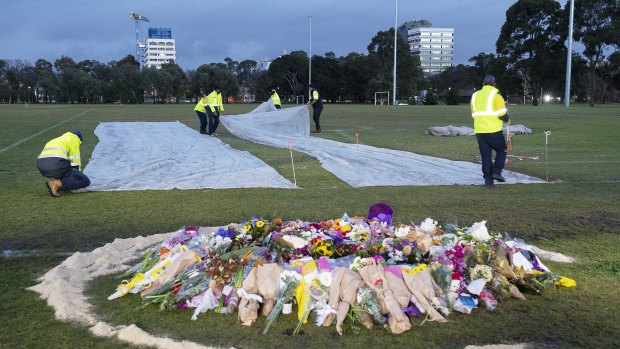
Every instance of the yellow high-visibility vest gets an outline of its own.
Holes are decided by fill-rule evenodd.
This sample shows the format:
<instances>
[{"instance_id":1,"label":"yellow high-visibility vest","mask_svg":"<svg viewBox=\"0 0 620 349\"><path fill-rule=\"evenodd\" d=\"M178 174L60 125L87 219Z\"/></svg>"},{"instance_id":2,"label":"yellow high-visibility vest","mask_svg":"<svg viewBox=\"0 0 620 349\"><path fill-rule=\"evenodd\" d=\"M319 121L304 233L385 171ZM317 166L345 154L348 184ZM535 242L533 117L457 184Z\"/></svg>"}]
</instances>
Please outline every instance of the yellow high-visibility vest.
<instances>
[{"instance_id":1,"label":"yellow high-visibility vest","mask_svg":"<svg viewBox=\"0 0 620 349\"><path fill-rule=\"evenodd\" d=\"M219 109L220 112L223 112L224 110L224 108L222 98L221 92L219 93L217 93L216 104L218 105L216 105Z\"/></svg>"},{"instance_id":2,"label":"yellow high-visibility vest","mask_svg":"<svg viewBox=\"0 0 620 349\"><path fill-rule=\"evenodd\" d=\"M203 112L201 113L206 113L207 99L206 97L202 97L196 105L194 109L196 111Z\"/></svg>"},{"instance_id":3,"label":"yellow high-visibility vest","mask_svg":"<svg viewBox=\"0 0 620 349\"><path fill-rule=\"evenodd\" d=\"M72 132L68 132L58 137L47 142L38 158L48 158L52 157L61 158L71 161L71 166L77 166L80 171L82 170L80 154L80 146L82 142L78 136Z\"/></svg>"},{"instance_id":4,"label":"yellow high-visibility vest","mask_svg":"<svg viewBox=\"0 0 620 349\"><path fill-rule=\"evenodd\" d=\"M503 97L500 95L499 90L494 87L486 84L481 90L473 94L470 103L472 116L474 120L474 133L494 133L502 130L502 125L503 121L499 118L507 113Z\"/></svg>"},{"instance_id":5,"label":"yellow high-visibility vest","mask_svg":"<svg viewBox=\"0 0 620 349\"><path fill-rule=\"evenodd\" d=\"M275 93L271 94L271 99L274 105L281 105L281 101L279 95L278 96L277 92L273 92Z\"/></svg>"}]
</instances>

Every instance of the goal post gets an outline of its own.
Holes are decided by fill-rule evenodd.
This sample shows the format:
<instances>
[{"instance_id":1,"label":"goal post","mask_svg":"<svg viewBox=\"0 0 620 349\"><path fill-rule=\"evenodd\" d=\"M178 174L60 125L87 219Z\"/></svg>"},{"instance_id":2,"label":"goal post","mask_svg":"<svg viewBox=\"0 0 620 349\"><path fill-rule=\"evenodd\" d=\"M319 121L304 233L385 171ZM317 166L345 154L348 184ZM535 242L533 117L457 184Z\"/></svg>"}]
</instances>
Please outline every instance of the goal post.
<instances>
[{"instance_id":1,"label":"goal post","mask_svg":"<svg viewBox=\"0 0 620 349\"><path fill-rule=\"evenodd\" d=\"M303 104L304 104L304 95L297 95L296 98L296 105ZM301 98L301 102L300 104L300 100Z\"/></svg>"},{"instance_id":2,"label":"goal post","mask_svg":"<svg viewBox=\"0 0 620 349\"><path fill-rule=\"evenodd\" d=\"M389 106L389 95L390 97L389 91L376 91L374 95L374 104L377 105L377 101L379 101L380 105L383 105L385 101ZM387 95L387 98L385 99L382 97L381 96L383 95ZM380 96L379 98L378 100L378 96Z\"/></svg>"}]
</instances>

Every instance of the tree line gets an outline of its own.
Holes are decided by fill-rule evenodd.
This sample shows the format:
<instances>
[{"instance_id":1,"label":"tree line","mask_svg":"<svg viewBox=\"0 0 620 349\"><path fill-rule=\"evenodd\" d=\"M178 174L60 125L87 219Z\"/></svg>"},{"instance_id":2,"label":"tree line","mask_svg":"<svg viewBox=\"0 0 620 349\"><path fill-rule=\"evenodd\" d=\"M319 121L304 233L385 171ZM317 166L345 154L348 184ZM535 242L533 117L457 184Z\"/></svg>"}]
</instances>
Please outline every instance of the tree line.
<instances>
[{"instance_id":1,"label":"tree line","mask_svg":"<svg viewBox=\"0 0 620 349\"><path fill-rule=\"evenodd\" d=\"M236 61L228 56L223 63L203 64L196 69L184 70L175 63L164 64L159 70L153 67L141 69L134 56L129 55L118 61L103 63L93 60L76 61L64 55L52 63L41 58L33 64L20 60L0 60L0 99L5 103L146 103L195 101L203 93L207 93L218 84L225 95L241 102L243 96L256 96L257 101L267 99L271 88L277 89L283 100L293 101L305 92L308 80L308 55L303 51L294 51L273 60L267 70L260 70L255 60ZM446 103L458 103L460 95L467 95L480 87L483 77L489 73L496 76L500 90L507 97L524 98L538 106L543 95L563 96L567 50L565 43L568 35L568 2L563 9L559 2L552 0L517 0L506 12L506 20L497 39L495 53L480 53L469 60L471 65L460 64L434 76L423 76L418 57L412 56L404 38L397 39L397 99L413 103L421 90L428 91L426 103L435 104L437 94L445 96ZM574 40L582 44L583 52L572 52L571 96L574 100L592 103L618 100L620 93L620 6L617 0L575 0ZM312 79L328 102L365 102L373 100L375 91L391 91L395 29L377 32L368 45L366 54L354 53L339 57L332 52L312 56Z\"/></svg>"}]
</instances>

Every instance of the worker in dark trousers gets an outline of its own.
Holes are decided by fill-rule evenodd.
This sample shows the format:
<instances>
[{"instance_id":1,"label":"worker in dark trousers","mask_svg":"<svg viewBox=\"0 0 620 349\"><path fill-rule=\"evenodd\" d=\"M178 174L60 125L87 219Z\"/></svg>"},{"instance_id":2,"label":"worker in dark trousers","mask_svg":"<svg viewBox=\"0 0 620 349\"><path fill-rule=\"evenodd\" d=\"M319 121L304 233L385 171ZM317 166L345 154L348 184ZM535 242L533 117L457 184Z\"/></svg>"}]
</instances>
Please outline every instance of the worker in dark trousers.
<instances>
[{"instance_id":1,"label":"worker in dark trousers","mask_svg":"<svg viewBox=\"0 0 620 349\"><path fill-rule=\"evenodd\" d=\"M482 89L473 94L470 103L472 116L474 120L474 130L478 143L481 157L483 177L485 182L484 186L493 187L494 181L505 182L502 172L505 164L507 146L502 132L503 122L510 122L504 100L499 91L495 86L495 77L491 75L487 75L484 79ZM492 159L492 152L495 150L496 154L494 161Z\"/></svg>"},{"instance_id":2,"label":"worker in dark trousers","mask_svg":"<svg viewBox=\"0 0 620 349\"><path fill-rule=\"evenodd\" d=\"M305 105L312 106L313 110L313 119L315 123L315 133L321 133L320 120L320 116L323 109L323 105L322 100L318 91L313 84L309 85L310 98L309 102Z\"/></svg>"},{"instance_id":3,"label":"worker in dark trousers","mask_svg":"<svg viewBox=\"0 0 620 349\"><path fill-rule=\"evenodd\" d=\"M82 134L78 131L67 132L60 136L47 142L36 161L36 165L41 174L46 178L46 185L51 195L57 198L63 192L80 189L90 185L90 180L86 175L81 172L82 168L80 154L80 146L82 143Z\"/></svg>"}]
</instances>

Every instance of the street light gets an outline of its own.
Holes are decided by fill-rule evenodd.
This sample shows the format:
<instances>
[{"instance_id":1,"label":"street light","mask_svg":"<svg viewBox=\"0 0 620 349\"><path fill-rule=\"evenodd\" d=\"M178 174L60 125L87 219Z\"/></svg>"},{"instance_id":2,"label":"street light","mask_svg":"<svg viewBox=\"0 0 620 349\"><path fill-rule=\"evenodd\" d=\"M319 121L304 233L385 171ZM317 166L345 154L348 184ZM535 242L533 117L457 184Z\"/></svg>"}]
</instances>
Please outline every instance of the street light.
<instances>
[{"instance_id":1,"label":"street light","mask_svg":"<svg viewBox=\"0 0 620 349\"><path fill-rule=\"evenodd\" d=\"M393 70L393 105L396 105L396 74L397 52L397 31L398 27L397 23L398 11L398 0L395 0L395 11L394 40L394 56L393 65L394 63Z\"/></svg>"},{"instance_id":2,"label":"street light","mask_svg":"<svg viewBox=\"0 0 620 349\"><path fill-rule=\"evenodd\" d=\"M30 104L30 91L31 87L29 86L27 87L28 91L28 104Z\"/></svg>"},{"instance_id":3,"label":"street light","mask_svg":"<svg viewBox=\"0 0 620 349\"><path fill-rule=\"evenodd\" d=\"M311 79L311 73L312 69L311 69L312 49L312 15L308 16L309 20L309 68L308 85L310 85L312 80ZM309 100L311 99L310 92L309 93Z\"/></svg>"},{"instance_id":4,"label":"street light","mask_svg":"<svg viewBox=\"0 0 620 349\"><path fill-rule=\"evenodd\" d=\"M570 86L571 72L572 52L573 30L574 5L574 0L569 0L570 2L569 28L568 43L566 74L565 89L565 107L569 107L570 103Z\"/></svg>"}]
</instances>

